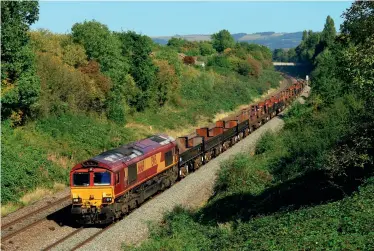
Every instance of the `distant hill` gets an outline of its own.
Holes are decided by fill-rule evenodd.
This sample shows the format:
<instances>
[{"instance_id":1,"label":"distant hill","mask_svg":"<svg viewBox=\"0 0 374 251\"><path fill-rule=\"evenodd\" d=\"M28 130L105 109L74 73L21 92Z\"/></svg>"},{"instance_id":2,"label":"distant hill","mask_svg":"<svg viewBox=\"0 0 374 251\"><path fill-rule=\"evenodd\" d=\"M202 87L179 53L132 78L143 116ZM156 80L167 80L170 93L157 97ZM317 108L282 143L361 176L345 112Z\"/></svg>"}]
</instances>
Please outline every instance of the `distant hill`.
<instances>
[{"instance_id":1,"label":"distant hill","mask_svg":"<svg viewBox=\"0 0 374 251\"><path fill-rule=\"evenodd\" d=\"M284 49L296 47L301 42L302 36L302 32L286 33L264 32L260 32L251 34L243 33L237 33L232 35L236 41L244 42L253 43L264 45L268 47L273 50L277 48L284 48ZM162 36L152 37L153 41L157 43L165 45L171 37L176 37L183 38L189 41L205 41L210 40L210 35L198 34L191 35L184 35L166 36Z\"/></svg>"}]
</instances>

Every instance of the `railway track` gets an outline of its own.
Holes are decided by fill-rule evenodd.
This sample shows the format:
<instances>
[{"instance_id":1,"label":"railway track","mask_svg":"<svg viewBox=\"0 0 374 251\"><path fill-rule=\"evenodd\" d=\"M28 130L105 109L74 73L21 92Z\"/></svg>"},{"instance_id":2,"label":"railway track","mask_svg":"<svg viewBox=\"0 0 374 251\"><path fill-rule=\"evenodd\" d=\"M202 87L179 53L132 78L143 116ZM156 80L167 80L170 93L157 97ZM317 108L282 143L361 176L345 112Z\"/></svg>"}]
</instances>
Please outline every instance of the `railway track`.
<instances>
[{"instance_id":1,"label":"railway track","mask_svg":"<svg viewBox=\"0 0 374 251\"><path fill-rule=\"evenodd\" d=\"M109 225L104 228L98 230L87 238L82 241L79 242L69 249L70 250L76 250L83 246L91 241L99 235L105 231L106 231L115 225L118 222L116 222ZM76 229L67 235L53 243L42 249L44 251L51 250L56 247L60 244L69 239L72 238L77 235L85 229L87 229L88 228L81 227L77 229Z\"/></svg>"},{"instance_id":2,"label":"railway track","mask_svg":"<svg viewBox=\"0 0 374 251\"><path fill-rule=\"evenodd\" d=\"M71 251L76 250L82 247L93 240L95 238L99 235L111 228L124 218L125 216L122 217L115 222L99 230L95 233L91 235L87 238L84 240L80 242L70 249ZM42 251L52 250L52 249L56 247L63 242L75 236L87 228L81 227L77 229L76 229L72 232L62 238L42 249ZM150 200L160 195L162 193L161 191L156 194L147 200L144 204L148 203ZM133 209L129 214L134 211L137 209ZM180 182L180 180L179 179L176 183Z\"/></svg>"},{"instance_id":3,"label":"railway track","mask_svg":"<svg viewBox=\"0 0 374 251\"><path fill-rule=\"evenodd\" d=\"M17 235L25 231L38 224L47 220L46 218L49 214L48 210L56 206L60 206L67 202L71 203L70 202L70 195L69 195L48 204L42 207L28 213L16 219L5 224L1 225L1 242L4 243L8 240ZM48 214L41 217L36 217L41 214L47 210Z\"/></svg>"},{"instance_id":4,"label":"railway track","mask_svg":"<svg viewBox=\"0 0 374 251\"><path fill-rule=\"evenodd\" d=\"M78 249L91 241L96 237L105 231L106 231L114 226L117 223L112 223L112 224L100 230L94 234L92 235L88 238L78 244L72 248L72 251L74 251Z\"/></svg>"},{"instance_id":5,"label":"railway track","mask_svg":"<svg viewBox=\"0 0 374 251\"><path fill-rule=\"evenodd\" d=\"M55 242L43 249L43 251L51 250L52 248L57 246L57 245L70 238L73 236L74 236L80 232L85 228L82 227L80 228L79 228L75 230L69 234Z\"/></svg>"}]
</instances>

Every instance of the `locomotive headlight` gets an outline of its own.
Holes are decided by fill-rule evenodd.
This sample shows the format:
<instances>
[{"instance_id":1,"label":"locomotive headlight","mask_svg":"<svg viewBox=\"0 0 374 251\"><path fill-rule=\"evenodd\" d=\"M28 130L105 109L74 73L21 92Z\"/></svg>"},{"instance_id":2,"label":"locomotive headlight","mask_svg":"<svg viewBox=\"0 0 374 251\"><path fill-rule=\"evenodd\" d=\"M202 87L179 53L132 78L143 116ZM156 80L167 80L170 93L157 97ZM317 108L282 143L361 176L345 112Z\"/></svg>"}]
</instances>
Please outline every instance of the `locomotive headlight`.
<instances>
[{"instance_id":1,"label":"locomotive headlight","mask_svg":"<svg viewBox=\"0 0 374 251\"><path fill-rule=\"evenodd\" d=\"M74 204L78 204L82 202L82 199L78 197L79 198L73 198L73 202Z\"/></svg>"},{"instance_id":2,"label":"locomotive headlight","mask_svg":"<svg viewBox=\"0 0 374 251\"><path fill-rule=\"evenodd\" d=\"M102 200L103 203L108 203L112 202L112 198L110 197L104 197Z\"/></svg>"}]
</instances>

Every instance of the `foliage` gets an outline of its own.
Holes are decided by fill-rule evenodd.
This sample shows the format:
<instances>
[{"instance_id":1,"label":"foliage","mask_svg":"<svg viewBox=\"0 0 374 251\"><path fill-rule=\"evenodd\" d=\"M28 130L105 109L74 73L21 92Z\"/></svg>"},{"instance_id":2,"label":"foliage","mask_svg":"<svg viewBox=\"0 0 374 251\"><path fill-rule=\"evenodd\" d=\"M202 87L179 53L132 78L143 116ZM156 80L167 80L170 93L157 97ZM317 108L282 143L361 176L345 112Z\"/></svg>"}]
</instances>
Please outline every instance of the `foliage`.
<instances>
[{"instance_id":1,"label":"foliage","mask_svg":"<svg viewBox=\"0 0 374 251\"><path fill-rule=\"evenodd\" d=\"M126 91L125 89L128 77L127 75L129 66L128 65L128 60L122 56L121 44L120 39L109 30L107 26L94 20L74 24L72 28L72 33L73 41L83 45L86 51L88 59L92 60L96 60L99 62L102 72L111 78L113 85L107 100L107 117L118 123L125 123L125 117Z\"/></svg>"},{"instance_id":2,"label":"foliage","mask_svg":"<svg viewBox=\"0 0 374 251\"><path fill-rule=\"evenodd\" d=\"M295 48L292 48L287 50L283 49L275 49L273 52L273 59L274 61L283 62L297 62L298 60Z\"/></svg>"},{"instance_id":3,"label":"foliage","mask_svg":"<svg viewBox=\"0 0 374 251\"><path fill-rule=\"evenodd\" d=\"M133 250L176 250L193 249L213 250L218 248L222 250L239 250L243 249L258 250L291 250L304 248L308 249L361 248L370 249L374 246L371 229L374 217L372 208L374 183L372 179L374 158L371 151L374 133L372 125L364 125L359 128L351 127L361 115L362 108L353 97L344 97L331 107L315 112L312 106L295 105L287 115L285 130L280 135L266 134L256 147L255 155L241 154L223 163L215 189L215 194L204 207L197 211L193 212L177 208L166 216L161 226L153 227L150 239Z\"/></svg>"},{"instance_id":4,"label":"foliage","mask_svg":"<svg viewBox=\"0 0 374 251\"><path fill-rule=\"evenodd\" d=\"M2 96L1 94L2 111L3 117L8 118L13 112L23 116L28 116L32 115L32 110L37 106L40 90L39 78L35 75L35 68L34 55L29 45L29 36L27 33L31 24L38 20L39 9L38 2L32 1L7 1L1 3L1 31L2 35L1 50L1 66L2 64L1 76Z\"/></svg>"},{"instance_id":5,"label":"foliage","mask_svg":"<svg viewBox=\"0 0 374 251\"><path fill-rule=\"evenodd\" d=\"M63 56L63 58L62 56L64 62L69 65L75 67L83 66L87 64L86 55L86 53L83 47L80 45L72 43L73 44L69 44L64 47Z\"/></svg>"},{"instance_id":6,"label":"foliage","mask_svg":"<svg viewBox=\"0 0 374 251\"><path fill-rule=\"evenodd\" d=\"M330 47L333 45L336 34L336 31L333 19L329 16L327 16L325 25L323 30L321 34L321 42L322 42L324 47Z\"/></svg>"},{"instance_id":7,"label":"foliage","mask_svg":"<svg viewBox=\"0 0 374 251\"><path fill-rule=\"evenodd\" d=\"M250 67L250 73L252 76L259 77L261 75L262 71L262 67L260 63L258 63L260 62L254 59L249 57L247 60Z\"/></svg>"},{"instance_id":8,"label":"foliage","mask_svg":"<svg viewBox=\"0 0 374 251\"><path fill-rule=\"evenodd\" d=\"M91 62L80 70L74 68L63 63L60 58L52 56L47 53L38 53L37 58L37 71L40 78L42 91L40 96L39 115L43 117L50 115L60 115L67 112L92 111L101 112L104 110L105 100L111 86L111 84L107 77L100 74L97 63Z\"/></svg>"},{"instance_id":9,"label":"foliage","mask_svg":"<svg viewBox=\"0 0 374 251\"><path fill-rule=\"evenodd\" d=\"M116 33L121 42L122 56L130 58L130 73L139 89L139 92L137 92L137 96L134 103L130 103L130 105L135 106L138 111L142 111L149 106L152 95L151 91L154 84L155 86L155 80L156 68L153 63L150 57L151 49L153 41L149 37L142 35L137 34L134 32L129 31L129 32Z\"/></svg>"},{"instance_id":10,"label":"foliage","mask_svg":"<svg viewBox=\"0 0 374 251\"><path fill-rule=\"evenodd\" d=\"M155 64L158 68L158 70L156 76L156 86L154 92L156 93L157 101L158 106L163 106L169 100L173 98L175 98L175 94L178 93L179 85L179 80L176 74L174 67L167 62L169 61L163 60L155 60Z\"/></svg>"},{"instance_id":11,"label":"foliage","mask_svg":"<svg viewBox=\"0 0 374 251\"><path fill-rule=\"evenodd\" d=\"M126 61L121 55L121 47L120 41L115 35L111 33L107 26L94 20L92 21L85 21L82 23L77 23L73 25L72 29L72 33L73 41L83 45L87 53L88 59L92 59L96 60L100 63L102 72L107 72L111 75L115 74L115 71L123 71L125 75L128 70L128 65Z\"/></svg>"},{"instance_id":12,"label":"foliage","mask_svg":"<svg viewBox=\"0 0 374 251\"><path fill-rule=\"evenodd\" d=\"M178 59L178 56L177 51L172 48L166 47L156 53L155 58L161 60L166 60L175 68L177 76L181 76L182 70L183 70L182 66L182 62Z\"/></svg>"},{"instance_id":13,"label":"foliage","mask_svg":"<svg viewBox=\"0 0 374 251\"><path fill-rule=\"evenodd\" d=\"M370 40L374 32L374 3L371 1L358 1L353 3L351 7L345 12L343 13L344 21L341 27L341 31L345 36L349 36L350 40L352 40L355 44L359 44L359 43L363 44Z\"/></svg>"},{"instance_id":14,"label":"foliage","mask_svg":"<svg viewBox=\"0 0 374 251\"><path fill-rule=\"evenodd\" d=\"M188 65L192 65L195 64L195 60L194 57L190 56L186 56L183 58L183 62Z\"/></svg>"},{"instance_id":15,"label":"foliage","mask_svg":"<svg viewBox=\"0 0 374 251\"><path fill-rule=\"evenodd\" d=\"M2 203L12 201L16 201L27 192L41 186L46 187L51 187L54 182L60 182L68 184L68 176L70 168L77 163L102 152L133 140L138 137L136 132L106 121L84 115L69 115L65 114L63 115L41 119L18 128L11 128L10 123L8 120L2 122L2 146L1 150L2 158L2 167L1 171L2 179L1 187Z\"/></svg>"},{"instance_id":16,"label":"foliage","mask_svg":"<svg viewBox=\"0 0 374 251\"><path fill-rule=\"evenodd\" d=\"M269 133L262 137L253 153L240 154L222 165L215 188L215 192L206 205L196 211L190 211L178 208L166 215L161 225L152 228L150 239L134 250L299 250L336 250L355 249L372 250L374 247L372 226L374 222L374 213L372 205L374 201L374 151L374 112L372 108L373 50L373 35L371 30L364 35L364 26L359 25L373 18L373 4L357 2L344 14L346 18L342 26L343 35L336 37L332 19L327 18L323 33L304 32L303 42L295 49L300 61L314 65L312 76L312 94L305 104L294 104L284 117L285 125L280 134ZM238 64L245 54L242 48L236 48L225 53L230 66ZM261 59L261 55L255 51L250 58ZM210 65L216 62L211 58Z\"/></svg>"},{"instance_id":17,"label":"foliage","mask_svg":"<svg viewBox=\"0 0 374 251\"><path fill-rule=\"evenodd\" d=\"M168 40L167 46L172 47L178 50L184 46L187 42L188 41L182 38L180 38L172 37L172 38Z\"/></svg>"},{"instance_id":18,"label":"foliage","mask_svg":"<svg viewBox=\"0 0 374 251\"><path fill-rule=\"evenodd\" d=\"M320 51L320 49L316 47L319 45L320 41L320 33L314 32L310 30L311 31L304 31L303 36L303 38L299 46L296 47L296 54L297 52L299 62L306 63L313 63L314 58L315 58Z\"/></svg>"},{"instance_id":19,"label":"foliage","mask_svg":"<svg viewBox=\"0 0 374 251\"><path fill-rule=\"evenodd\" d=\"M212 34L211 39L212 39L213 47L217 52L223 52L225 49L234 47L235 43L235 41L228 30L222 30L217 33Z\"/></svg>"},{"instance_id":20,"label":"foliage","mask_svg":"<svg viewBox=\"0 0 374 251\"><path fill-rule=\"evenodd\" d=\"M369 103L370 103L373 98L374 78L374 33L373 25L374 15L374 3L369 1L354 2L351 7L343 15L345 19L342 25L343 41L350 44L344 52L344 76L348 78L353 85L347 86L347 88L359 90Z\"/></svg>"},{"instance_id":21,"label":"foliage","mask_svg":"<svg viewBox=\"0 0 374 251\"><path fill-rule=\"evenodd\" d=\"M213 47L212 43L206 41L202 41L202 43L201 41L199 45L200 47L200 55L205 56L211 55L215 53L216 52L214 48Z\"/></svg>"},{"instance_id":22,"label":"foliage","mask_svg":"<svg viewBox=\"0 0 374 251\"><path fill-rule=\"evenodd\" d=\"M322 249L332 250L339 249L361 249L370 250L374 247L372 227L374 213L371 205L374 201L373 195L374 189L373 180L369 180L359 191L341 201L298 210L278 213L254 218L248 221L235 221L212 225L206 224L198 218L204 216L199 212L195 213L179 208L165 216L162 228L153 227L150 240L145 241L140 247L123 247L127 250L245 250L296 250L305 249L309 250Z\"/></svg>"}]
</instances>

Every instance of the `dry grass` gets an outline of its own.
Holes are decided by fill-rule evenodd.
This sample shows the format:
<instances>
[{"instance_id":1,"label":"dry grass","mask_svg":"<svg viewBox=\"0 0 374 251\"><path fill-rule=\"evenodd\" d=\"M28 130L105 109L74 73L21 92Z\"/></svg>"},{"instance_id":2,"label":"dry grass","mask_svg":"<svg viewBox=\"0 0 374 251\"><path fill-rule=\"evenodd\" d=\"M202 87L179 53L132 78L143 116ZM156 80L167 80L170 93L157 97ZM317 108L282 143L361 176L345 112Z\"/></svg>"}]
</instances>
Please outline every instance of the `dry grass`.
<instances>
[{"instance_id":1,"label":"dry grass","mask_svg":"<svg viewBox=\"0 0 374 251\"><path fill-rule=\"evenodd\" d=\"M70 167L75 164L74 163L66 157L60 156L54 153L49 153L47 159L50 161L58 165L59 166L63 167L65 169Z\"/></svg>"},{"instance_id":2,"label":"dry grass","mask_svg":"<svg viewBox=\"0 0 374 251\"><path fill-rule=\"evenodd\" d=\"M33 203L39 200L44 197L52 195L52 191L49 189L42 188L38 188L31 192L26 194L22 197L20 198L20 202L25 205L28 205Z\"/></svg>"},{"instance_id":3,"label":"dry grass","mask_svg":"<svg viewBox=\"0 0 374 251\"><path fill-rule=\"evenodd\" d=\"M55 183L52 189L44 188L37 188L32 192L25 194L21 199L20 197L20 202L24 205L28 205L40 200L45 197L53 194L64 189L66 186L63 184L59 183Z\"/></svg>"},{"instance_id":4,"label":"dry grass","mask_svg":"<svg viewBox=\"0 0 374 251\"><path fill-rule=\"evenodd\" d=\"M66 187L66 185L61 183L54 183L53 188L49 189L47 188L38 188L36 189L32 192L25 194L21 199L20 197L19 203L8 203L4 205L1 205L1 216L3 217L21 208L22 207L29 205L46 197L46 196L50 196L57 192L64 190Z\"/></svg>"},{"instance_id":5,"label":"dry grass","mask_svg":"<svg viewBox=\"0 0 374 251\"><path fill-rule=\"evenodd\" d=\"M58 192L64 190L66 187L66 185L62 183L54 183L53 190L54 192Z\"/></svg>"},{"instance_id":6,"label":"dry grass","mask_svg":"<svg viewBox=\"0 0 374 251\"><path fill-rule=\"evenodd\" d=\"M188 135L195 132L195 129L198 128L205 127L211 123L212 123L211 119L208 119L210 118L204 116L200 116L197 120L198 121L197 124L191 125L186 125L182 128L179 128L171 130L165 130L165 133L175 138L186 135Z\"/></svg>"},{"instance_id":7,"label":"dry grass","mask_svg":"<svg viewBox=\"0 0 374 251\"><path fill-rule=\"evenodd\" d=\"M9 204L1 205L1 217L3 217L13 212L14 212L19 209L22 205L13 203L7 203Z\"/></svg>"}]
</instances>

